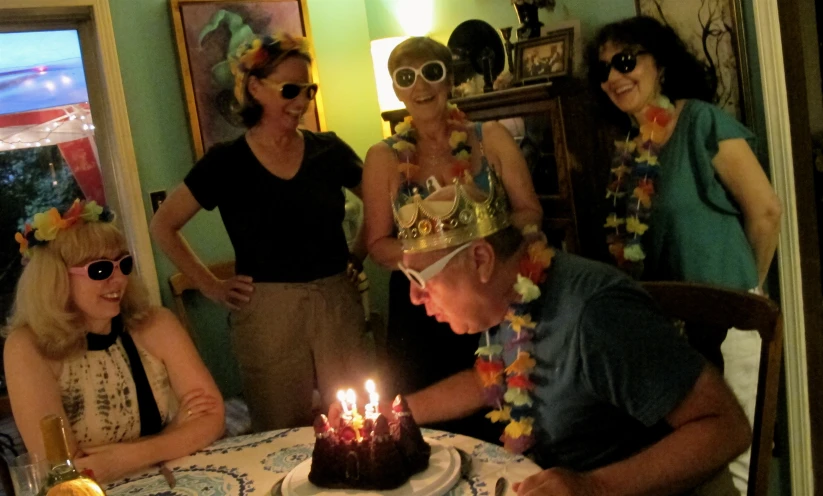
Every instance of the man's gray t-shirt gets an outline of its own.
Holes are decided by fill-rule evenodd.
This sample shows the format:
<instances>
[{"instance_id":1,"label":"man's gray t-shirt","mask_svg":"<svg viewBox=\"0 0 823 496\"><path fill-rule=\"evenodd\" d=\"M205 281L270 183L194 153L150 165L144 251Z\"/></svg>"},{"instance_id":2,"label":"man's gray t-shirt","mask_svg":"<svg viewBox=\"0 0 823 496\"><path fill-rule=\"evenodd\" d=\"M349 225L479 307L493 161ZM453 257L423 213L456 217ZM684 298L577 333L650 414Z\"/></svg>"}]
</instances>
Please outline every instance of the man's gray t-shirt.
<instances>
[{"instance_id":1,"label":"man's gray t-shirt","mask_svg":"<svg viewBox=\"0 0 823 496\"><path fill-rule=\"evenodd\" d=\"M665 418L691 391L705 364L701 355L690 346L642 288L615 268L565 253L557 253L545 282L540 285L541 297L527 305L533 321L538 323L535 336L527 349L538 362L531 376L536 385L532 395L535 400L530 415L535 417L536 460L542 467L561 466L580 471L603 466L628 457L671 432ZM504 321L494 340L503 345L512 339L514 332ZM506 366L513 361L518 350L515 346L504 351Z\"/></svg>"}]
</instances>

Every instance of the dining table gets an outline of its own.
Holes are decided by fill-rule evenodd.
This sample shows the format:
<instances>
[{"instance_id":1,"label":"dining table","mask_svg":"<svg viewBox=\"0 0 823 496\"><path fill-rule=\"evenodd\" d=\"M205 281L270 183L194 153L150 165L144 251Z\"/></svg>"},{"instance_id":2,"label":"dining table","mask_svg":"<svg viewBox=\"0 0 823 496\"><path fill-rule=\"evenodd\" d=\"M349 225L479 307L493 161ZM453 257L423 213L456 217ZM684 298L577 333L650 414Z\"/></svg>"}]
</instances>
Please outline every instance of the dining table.
<instances>
[{"instance_id":1,"label":"dining table","mask_svg":"<svg viewBox=\"0 0 823 496\"><path fill-rule=\"evenodd\" d=\"M141 495L186 496L243 496L247 495L268 496L277 483L297 466L311 457L315 440L314 430L309 426L224 438L191 455L170 461L165 464L173 476L173 488L169 482L172 478L163 475L157 466L106 485L105 490L109 496ZM471 462L464 461L460 478L447 494L452 495L494 496L496 483L502 476L508 481L506 494L514 494L512 484L541 471L540 467L524 456L511 454L499 446L463 435L423 428L422 432L425 439L456 449L471 457Z\"/></svg>"}]
</instances>

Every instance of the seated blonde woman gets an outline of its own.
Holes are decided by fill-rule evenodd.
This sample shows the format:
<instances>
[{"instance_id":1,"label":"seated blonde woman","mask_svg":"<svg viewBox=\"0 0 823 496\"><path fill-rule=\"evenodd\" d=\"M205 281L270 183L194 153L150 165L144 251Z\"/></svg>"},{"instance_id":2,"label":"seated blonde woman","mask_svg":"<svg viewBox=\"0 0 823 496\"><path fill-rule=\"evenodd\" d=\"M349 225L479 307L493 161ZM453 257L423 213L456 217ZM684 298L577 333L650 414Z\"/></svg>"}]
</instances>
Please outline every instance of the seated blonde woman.
<instances>
[{"instance_id":1,"label":"seated blonde woman","mask_svg":"<svg viewBox=\"0 0 823 496\"><path fill-rule=\"evenodd\" d=\"M96 479L103 482L116 480L136 470L192 453L212 443L224 432L224 408L221 395L184 328L168 310L150 306L139 278L132 276L133 261L122 233L111 222L113 214L95 204L76 201L62 216L55 208L35 216L31 227L16 236L27 263L19 281L4 352L5 371L13 414L28 451L44 455L44 449L38 421L47 414L61 415L71 427L67 438L78 469L90 469Z\"/></svg>"}]
</instances>

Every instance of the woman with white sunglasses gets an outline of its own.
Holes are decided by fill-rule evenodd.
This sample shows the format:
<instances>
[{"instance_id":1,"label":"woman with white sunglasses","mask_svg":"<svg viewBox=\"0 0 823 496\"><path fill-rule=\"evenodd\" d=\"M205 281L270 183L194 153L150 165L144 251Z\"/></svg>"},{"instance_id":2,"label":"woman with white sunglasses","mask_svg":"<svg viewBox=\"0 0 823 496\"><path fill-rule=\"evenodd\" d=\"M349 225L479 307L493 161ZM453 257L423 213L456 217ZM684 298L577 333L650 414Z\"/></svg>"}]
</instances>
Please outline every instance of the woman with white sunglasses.
<instances>
[{"instance_id":1,"label":"woman with white sunglasses","mask_svg":"<svg viewBox=\"0 0 823 496\"><path fill-rule=\"evenodd\" d=\"M489 189L489 172L501 179L514 210L513 223L519 227L542 224L542 211L522 154L508 131L499 122L473 123L448 102L453 85L452 57L449 48L427 37L413 37L399 44L390 55L388 65L397 97L404 103L410 117L396 128L397 134L371 147L365 161L363 182L364 226L368 251L374 261L394 272L390 278L387 363L383 364L386 393L412 393L473 365L478 336L457 336L444 324L437 322L437 316L427 316L424 308L411 305L409 280L397 269L402 257L402 249L395 230L393 208L419 195L422 199L457 180L482 192ZM489 437L484 431L473 428L471 422L446 426L447 430ZM485 421L473 425L487 427Z\"/></svg>"},{"instance_id":2,"label":"woman with white sunglasses","mask_svg":"<svg viewBox=\"0 0 823 496\"><path fill-rule=\"evenodd\" d=\"M150 306L140 279L132 275L133 261L125 238L112 222L112 214L93 203L77 202L64 213L54 209L35 215L31 227L16 236L26 264L19 280L9 327L5 330L4 367L14 419L28 451L45 457L39 421L50 413L64 418L70 451L77 467L102 482L113 481L142 468L187 455L212 443L224 430L224 406L219 390L200 358L188 334L169 310Z\"/></svg>"},{"instance_id":3,"label":"woman with white sunglasses","mask_svg":"<svg viewBox=\"0 0 823 496\"><path fill-rule=\"evenodd\" d=\"M364 339L367 328L359 294L346 266L359 265L366 252L356 242L351 256L342 224L345 213L345 187L358 196L363 164L355 152L332 132L315 132L297 128L319 88L311 80L311 57L305 40L281 33L253 40L232 60L238 111L248 130L235 141L216 145L201 158L155 214L150 228L154 238L173 263L194 282L204 295L231 310L232 345L239 364L244 395L251 417L253 430L260 431L309 425L312 421L313 391L318 390L326 407L335 400L335 390L353 384L362 384L365 365ZM236 255L236 276L222 281L209 271L182 238L180 231L201 209L211 210L218 207Z\"/></svg>"}]
</instances>

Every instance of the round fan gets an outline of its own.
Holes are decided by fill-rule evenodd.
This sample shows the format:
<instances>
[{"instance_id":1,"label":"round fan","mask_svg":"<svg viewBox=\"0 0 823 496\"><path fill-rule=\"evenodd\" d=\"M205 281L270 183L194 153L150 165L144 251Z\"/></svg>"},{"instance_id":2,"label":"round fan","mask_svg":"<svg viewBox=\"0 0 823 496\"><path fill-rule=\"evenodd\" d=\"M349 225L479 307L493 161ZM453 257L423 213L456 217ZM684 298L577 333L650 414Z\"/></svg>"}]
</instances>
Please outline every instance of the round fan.
<instances>
[{"instance_id":1,"label":"round fan","mask_svg":"<svg viewBox=\"0 0 823 496\"><path fill-rule=\"evenodd\" d=\"M449 38L448 45L453 55L455 84L458 85L479 74L483 75L488 87L503 70L506 60L503 42L497 30L489 24L481 20L468 20L457 26Z\"/></svg>"}]
</instances>

